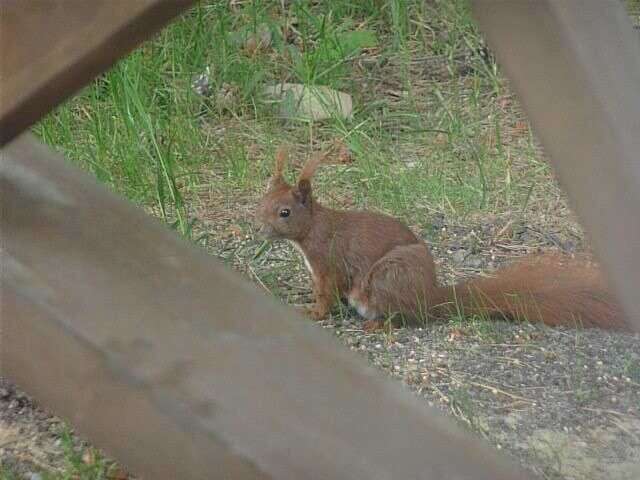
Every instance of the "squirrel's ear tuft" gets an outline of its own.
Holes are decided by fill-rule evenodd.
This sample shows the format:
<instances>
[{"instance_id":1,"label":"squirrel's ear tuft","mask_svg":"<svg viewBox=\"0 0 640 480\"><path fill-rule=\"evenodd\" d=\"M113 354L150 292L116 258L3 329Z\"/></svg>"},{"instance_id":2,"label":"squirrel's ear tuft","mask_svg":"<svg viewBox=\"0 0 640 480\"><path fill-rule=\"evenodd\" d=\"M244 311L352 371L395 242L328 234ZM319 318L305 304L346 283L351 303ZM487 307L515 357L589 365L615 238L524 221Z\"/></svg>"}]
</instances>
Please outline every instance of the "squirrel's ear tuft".
<instances>
[{"instance_id":1,"label":"squirrel's ear tuft","mask_svg":"<svg viewBox=\"0 0 640 480\"><path fill-rule=\"evenodd\" d=\"M324 160L327 155L323 152L317 152L311 156L305 164L299 176L299 181L310 180L319 166Z\"/></svg>"},{"instance_id":2,"label":"squirrel's ear tuft","mask_svg":"<svg viewBox=\"0 0 640 480\"><path fill-rule=\"evenodd\" d=\"M284 169L286 164L288 160L288 148L283 145L277 148L275 155L275 166L273 176L275 177L283 175Z\"/></svg>"},{"instance_id":3,"label":"squirrel's ear tuft","mask_svg":"<svg viewBox=\"0 0 640 480\"><path fill-rule=\"evenodd\" d=\"M288 148L285 146L280 146L277 150L275 154L275 164L274 171L270 179L268 184L268 188L272 190L282 185L286 184L283 175L284 169L288 159Z\"/></svg>"},{"instance_id":4,"label":"squirrel's ear tuft","mask_svg":"<svg viewBox=\"0 0 640 480\"><path fill-rule=\"evenodd\" d=\"M311 198L311 182L307 179L301 179L298 183L296 188L294 189L293 194L297 201L304 205L309 205Z\"/></svg>"},{"instance_id":5,"label":"squirrel's ear tuft","mask_svg":"<svg viewBox=\"0 0 640 480\"><path fill-rule=\"evenodd\" d=\"M284 185L286 185L286 183L282 175L276 175L278 176L273 176L269 179L268 184L268 190L273 191Z\"/></svg>"}]
</instances>

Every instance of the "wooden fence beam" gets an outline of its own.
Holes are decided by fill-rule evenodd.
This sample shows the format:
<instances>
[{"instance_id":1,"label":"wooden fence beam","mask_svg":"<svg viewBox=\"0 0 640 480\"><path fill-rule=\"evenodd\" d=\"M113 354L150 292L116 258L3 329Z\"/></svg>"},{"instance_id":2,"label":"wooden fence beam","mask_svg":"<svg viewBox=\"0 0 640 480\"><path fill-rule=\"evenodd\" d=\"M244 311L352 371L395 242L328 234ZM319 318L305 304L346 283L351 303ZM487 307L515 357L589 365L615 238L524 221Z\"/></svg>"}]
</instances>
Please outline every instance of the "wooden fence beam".
<instances>
[{"instance_id":1,"label":"wooden fence beam","mask_svg":"<svg viewBox=\"0 0 640 480\"><path fill-rule=\"evenodd\" d=\"M1 0L0 5L0 98L0 147L37 121L75 91L106 69L178 14L195 2L193 0Z\"/></svg>"},{"instance_id":2,"label":"wooden fence beam","mask_svg":"<svg viewBox=\"0 0 640 480\"><path fill-rule=\"evenodd\" d=\"M473 0L473 12L492 49L519 97L574 207L589 234L633 326L640 331L640 303L638 296L640 281L640 39L633 29L622 2L597 0L546 0L524 1L498 0Z\"/></svg>"},{"instance_id":3,"label":"wooden fence beam","mask_svg":"<svg viewBox=\"0 0 640 480\"><path fill-rule=\"evenodd\" d=\"M135 472L149 479L393 479L398 478L491 480L525 478L523 473L504 464L486 447L462 434L397 385L340 345L324 331L258 291L245 280L132 205L119 199L29 137L20 137L1 151L0 178L2 273L0 280L2 323L1 373L7 376Z\"/></svg>"}]
</instances>

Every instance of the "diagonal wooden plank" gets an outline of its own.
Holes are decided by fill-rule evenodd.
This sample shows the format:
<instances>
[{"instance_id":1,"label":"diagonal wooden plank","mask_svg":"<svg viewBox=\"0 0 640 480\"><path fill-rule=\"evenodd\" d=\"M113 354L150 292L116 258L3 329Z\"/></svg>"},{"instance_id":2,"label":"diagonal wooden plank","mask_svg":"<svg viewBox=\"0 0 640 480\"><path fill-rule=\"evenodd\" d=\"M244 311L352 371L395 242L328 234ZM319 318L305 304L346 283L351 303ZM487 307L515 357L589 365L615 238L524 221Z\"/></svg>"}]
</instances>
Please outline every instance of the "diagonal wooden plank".
<instances>
[{"instance_id":1,"label":"diagonal wooden plank","mask_svg":"<svg viewBox=\"0 0 640 480\"><path fill-rule=\"evenodd\" d=\"M640 283L640 100L640 40L634 30L621 2L597 0L553 0L519 1L473 0L474 14L519 97L577 212L591 237L632 324L640 331L640 305L637 294Z\"/></svg>"},{"instance_id":2,"label":"diagonal wooden plank","mask_svg":"<svg viewBox=\"0 0 640 480\"><path fill-rule=\"evenodd\" d=\"M151 35L173 17L193 4L194 0L1 0L0 5L0 43L2 50L0 57L0 146L4 144L34 123L71 94Z\"/></svg>"},{"instance_id":3,"label":"diagonal wooden plank","mask_svg":"<svg viewBox=\"0 0 640 480\"><path fill-rule=\"evenodd\" d=\"M490 450L443 421L410 394L382 376L316 326L296 316L213 259L125 201L120 200L30 138L20 137L3 150L0 165L0 223L3 268L0 280L2 323L1 371L137 473L152 479L270 478L285 479L500 479L527 478L523 473L500 462Z\"/></svg>"}]
</instances>

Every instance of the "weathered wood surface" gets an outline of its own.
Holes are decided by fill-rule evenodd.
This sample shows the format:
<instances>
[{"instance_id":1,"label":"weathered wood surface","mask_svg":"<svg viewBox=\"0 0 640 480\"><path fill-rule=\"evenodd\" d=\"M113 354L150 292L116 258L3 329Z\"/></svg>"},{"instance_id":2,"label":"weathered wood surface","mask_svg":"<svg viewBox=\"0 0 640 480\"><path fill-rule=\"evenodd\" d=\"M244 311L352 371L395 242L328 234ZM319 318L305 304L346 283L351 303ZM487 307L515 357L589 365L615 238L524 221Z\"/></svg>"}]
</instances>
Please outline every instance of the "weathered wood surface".
<instances>
[{"instance_id":1,"label":"weathered wood surface","mask_svg":"<svg viewBox=\"0 0 640 480\"><path fill-rule=\"evenodd\" d=\"M0 0L0 147L34 123L59 103L104 70L179 13L192 4L195 0Z\"/></svg>"},{"instance_id":2,"label":"weathered wood surface","mask_svg":"<svg viewBox=\"0 0 640 480\"><path fill-rule=\"evenodd\" d=\"M640 281L640 39L631 24L622 2L598 0L549 0L521 1L473 0L473 12L492 49L519 97L575 209L589 234L633 326L640 332L640 302L637 297Z\"/></svg>"},{"instance_id":3,"label":"weathered wood surface","mask_svg":"<svg viewBox=\"0 0 640 480\"><path fill-rule=\"evenodd\" d=\"M315 325L256 290L254 286L129 203L119 199L31 139L22 136L4 149L0 170L0 190L2 245L2 371L55 412L69 419L77 429L143 477L157 479L265 478L290 479L524 479L525 475L501 463L489 449L458 431L394 382L381 375Z\"/></svg>"}]
</instances>

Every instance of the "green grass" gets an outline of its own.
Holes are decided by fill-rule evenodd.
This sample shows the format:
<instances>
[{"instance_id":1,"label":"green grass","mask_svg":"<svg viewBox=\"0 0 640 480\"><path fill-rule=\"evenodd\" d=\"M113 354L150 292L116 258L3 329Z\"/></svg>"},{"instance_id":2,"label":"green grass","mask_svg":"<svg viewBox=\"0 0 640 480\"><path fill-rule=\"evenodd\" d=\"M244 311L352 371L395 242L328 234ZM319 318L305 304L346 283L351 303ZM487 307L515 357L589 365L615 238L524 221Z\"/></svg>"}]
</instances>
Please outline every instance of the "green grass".
<instances>
[{"instance_id":1,"label":"green grass","mask_svg":"<svg viewBox=\"0 0 640 480\"><path fill-rule=\"evenodd\" d=\"M12 471L7 468L9 467L3 467L3 468L0 472L0 480L18 480L18 478L17 474Z\"/></svg>"},{"instance_id":2,"label":"green grass","mask_svg":"<svg viewBox=\"0 0 640 480\"><path fill-rule=\"evenodd\" d=\"M357 206L381 209L413 222L428 223L428 215L436 211L459 217L475 211L524 210L531 191L547 168L529 169L536 161L535 147L528 131L507 149L503 145L504 129L514 126L514 109L501 106L500 97L507 94L493 64L488 64L475 52L483 45L470 17L467 2L367 1L292 2L284 11L279 1L253 1L233 7L226 2L203 2L124 60L34 127L37 134L116 191L141 204L150 205L182 234L191 235L193 220L189 205L195 191L214 190L226 195L253 194L262 189L276 145L285 141L298 146L298 152L310 152L312 142L325 144L341 138L353 153L352 165L323 167L317 181L321 197L351 197ZM355 112L350 121L333 118L321 123L283 121L262 94L263 86L283 81L329 86L352 94ZM208 70L210 96L200 96L190 87L195 78ZM246 43L267 35L270 45L251 52ZM457 55L466 51L468 73L459 75ZM441 79L424 79L432 74L434 58L442 71Z\"/></svg>"}]
</instances>

